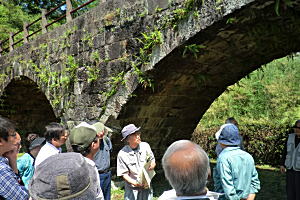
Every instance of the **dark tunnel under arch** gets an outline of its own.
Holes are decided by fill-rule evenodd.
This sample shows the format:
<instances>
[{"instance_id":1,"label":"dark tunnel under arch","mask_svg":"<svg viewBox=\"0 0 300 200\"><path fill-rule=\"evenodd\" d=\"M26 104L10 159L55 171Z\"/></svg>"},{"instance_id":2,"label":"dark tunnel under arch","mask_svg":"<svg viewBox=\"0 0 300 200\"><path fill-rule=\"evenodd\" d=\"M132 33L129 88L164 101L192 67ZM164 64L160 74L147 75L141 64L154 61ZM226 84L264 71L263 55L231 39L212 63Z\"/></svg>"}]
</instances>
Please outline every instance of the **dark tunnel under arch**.
<instances>
[{"instance_id":1,"label":"dark tunnel under arch","mask_svg":"<svg viewBox=\"0 0 300 200\"><path fill-rule=\"evenodd\" d=\"M17 129L23 138L27 133L33 132L37 133L41 136L43 134L45 125L46 125L50 122L58 122L60 121L55 115L51 105L42 90L40 90L37 84L26 76L19 76L21 77L16 77L7 85L2 94L0 98L0 115L9 119L13 121L16 125Z\"/></svg>"}]
</instances>

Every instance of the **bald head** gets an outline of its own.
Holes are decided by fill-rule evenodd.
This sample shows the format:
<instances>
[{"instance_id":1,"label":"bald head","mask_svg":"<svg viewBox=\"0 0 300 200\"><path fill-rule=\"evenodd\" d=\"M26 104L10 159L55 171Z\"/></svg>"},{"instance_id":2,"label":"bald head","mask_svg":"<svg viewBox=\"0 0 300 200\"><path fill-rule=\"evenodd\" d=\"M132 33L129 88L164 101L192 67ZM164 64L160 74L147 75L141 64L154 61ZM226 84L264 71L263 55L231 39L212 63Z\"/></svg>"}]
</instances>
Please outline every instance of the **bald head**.
<instances>
[{"instance_id":1,"label":"bald head","mask_svg":"<svg viewBox=\"0 0 300 200\"><path fill-rule=\"evenodd\" d=\"M174 145L172 149L171 148L169 149L173 151L169 154L168 161L169 165L172 165L173 168L177 168L179 170L184 170L188 169L194 164L195 158L200 157L198 156L199 152L197 150L197 145L189 141L178 141L178 142L176 145L174 142Z\"/></svg>"},{"instance_id":2,"label":"bald head","mask_svg":"<svg viewBox=\"0 0 300 200\"><path fill-rule=\"evenodd\" d=\"M208 156L202 148L196 144L188 140L181 140L175 142L169 146L163 157L162 163L166 178L167 178L173 188L175 189L178 196L187 195L194 195L203 192L205 187L208 174L209 170L209 163Z\"/></svg>"}]
</instances>

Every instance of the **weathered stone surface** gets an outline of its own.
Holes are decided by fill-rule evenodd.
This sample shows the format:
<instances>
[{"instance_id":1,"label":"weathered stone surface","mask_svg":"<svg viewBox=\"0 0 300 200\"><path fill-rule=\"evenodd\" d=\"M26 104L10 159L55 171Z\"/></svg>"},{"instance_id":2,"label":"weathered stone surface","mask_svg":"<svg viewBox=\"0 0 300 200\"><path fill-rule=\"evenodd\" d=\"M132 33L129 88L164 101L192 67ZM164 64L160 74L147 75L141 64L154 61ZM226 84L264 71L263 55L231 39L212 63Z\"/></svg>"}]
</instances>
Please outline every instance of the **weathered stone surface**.
<instances>
[{"instance_id":1,"label":"weathered stone surface","mask_svg":"<svg viewBox=\"0 0 300 200\"><path fill-rule=\"evenodd\" d=\"M155 10L163 9L161 10L168 8L169 2L169 0L147 0L148 6L147 5L149 13L154 13L157 11Z\"/></svg>"}]
</instances>

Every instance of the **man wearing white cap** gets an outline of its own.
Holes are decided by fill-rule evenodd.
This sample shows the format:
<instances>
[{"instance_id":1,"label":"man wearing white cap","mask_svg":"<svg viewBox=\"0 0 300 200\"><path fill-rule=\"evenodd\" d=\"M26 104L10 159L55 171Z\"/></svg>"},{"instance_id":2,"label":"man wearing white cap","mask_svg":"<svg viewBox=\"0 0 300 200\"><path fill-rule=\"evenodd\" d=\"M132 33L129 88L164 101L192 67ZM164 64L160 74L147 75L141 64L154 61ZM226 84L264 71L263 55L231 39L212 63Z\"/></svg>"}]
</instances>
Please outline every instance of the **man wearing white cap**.
<instances>
[{"instance_id":1,"label":"man wearing white cap","mask_svg":"<svg viewBox=\"0 0 300 200\"><path fill-rule=\"evenodd\" d=\"M140 127L138 128L133 124L129 124L123 128L121 132L123 137L122 141L126 141L127 145L124 146L119 152L117 158L117 176L122 176L125 181L125 187L124 200L148 200L152 199L153 191L151 187L147 188L141 183L140 176L141 172L144 167L146 163L150 163L148 170L153 170L156 165L154 156L149 144L145 142L141 142L140 131L139 133Z\"/></svg>"}]
</instances>

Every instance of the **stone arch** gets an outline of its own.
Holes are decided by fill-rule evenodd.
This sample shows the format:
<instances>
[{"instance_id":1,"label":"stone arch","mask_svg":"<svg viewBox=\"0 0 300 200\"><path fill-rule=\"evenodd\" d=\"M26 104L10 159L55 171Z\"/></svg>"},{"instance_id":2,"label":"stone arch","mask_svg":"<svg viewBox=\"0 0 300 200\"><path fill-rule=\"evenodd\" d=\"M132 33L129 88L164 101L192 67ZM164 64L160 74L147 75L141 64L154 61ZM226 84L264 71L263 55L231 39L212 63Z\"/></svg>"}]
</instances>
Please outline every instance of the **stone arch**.
<instances>
[{"instance_id":1,"label":"stone arch","mask_svg":"<svg viewBox=\"0 0 300 200\"><path fill-rule=\"evenodd\" d=\"M31 132L35 132L41 134L43 133L45 125L51 122L59 122L60 120L56 117L52 108L44 93L40 89L36 83L29 78L25 76L19 76L13 78L5 87L0 98L0 115L8 118L12 120L16 123L18 131L24 136L25 133Z\"/></svg>"},{"instance_id":2,"label":"stone arch","mask_svg":"<svg viewBox=\"0 0 300 200\"><path fill-rule=\"evenodd\" d=\"M135 90L133 96L122 108L117 120L110 118L107 123L125 125L129 123L135 123L139 126L143 126L143 137L149 142L160 157L166 148L174 141L180 139L189 139L200 120L202 116L210 106L215 99L225 91L227 87L237 82L248 74L275 59L283 57L299 51L300 40L298 36L300 32L299 26L300 22L298 15L300 14L294 9L287 9L280 17L275 14L273 4L259 7L258 5L250 5L231 14L229 18L225 18L197 33L192 37L182 43L160 60L148 74L153 77L156 84L154 92L150 89L145 90L140 86ZM196 56L191 50L189 55L183 55L184 49L190 45L201 45L205 48L200 48ZM237 19L237 22L230 24L227 19Z\"/></svg>"}]
</instances>

